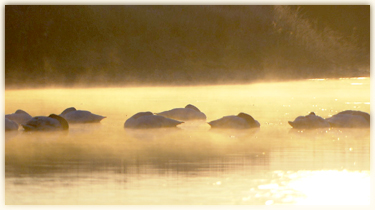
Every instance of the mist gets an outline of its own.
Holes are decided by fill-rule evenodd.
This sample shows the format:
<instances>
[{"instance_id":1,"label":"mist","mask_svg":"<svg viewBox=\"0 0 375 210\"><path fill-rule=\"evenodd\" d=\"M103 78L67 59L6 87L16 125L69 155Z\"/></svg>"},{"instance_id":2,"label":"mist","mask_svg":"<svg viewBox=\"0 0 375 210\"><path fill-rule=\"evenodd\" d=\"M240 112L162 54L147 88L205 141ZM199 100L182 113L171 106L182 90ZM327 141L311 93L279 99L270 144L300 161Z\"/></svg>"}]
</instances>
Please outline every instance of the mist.
<instances>
[{"instance_id":1,"label":"mist","mask_svg":"<svg viewBox=\"0 0 375 210\"><path fill-rule=\"evenodd\" d=\"M180 85L225 84L246 83L260 81L291 80L313 78L334 78L370 75L370 6L257 6L253 5L243 6L33 6L5 5L5 88L18 88L60 86L67 87L78 86Z\"/></svg>"}]
</instances>

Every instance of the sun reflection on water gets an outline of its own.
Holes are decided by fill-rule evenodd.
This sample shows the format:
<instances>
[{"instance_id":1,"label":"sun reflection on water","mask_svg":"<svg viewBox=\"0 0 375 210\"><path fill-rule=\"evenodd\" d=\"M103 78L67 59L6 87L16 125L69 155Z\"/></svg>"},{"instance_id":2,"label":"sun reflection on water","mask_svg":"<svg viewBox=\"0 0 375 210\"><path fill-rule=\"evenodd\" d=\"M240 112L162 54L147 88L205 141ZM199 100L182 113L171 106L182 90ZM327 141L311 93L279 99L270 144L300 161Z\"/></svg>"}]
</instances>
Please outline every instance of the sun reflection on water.
<instances>
[{"instance_id":1,"label":"sun reflection on water","mask_svg":"<svg viewBox=\"0 0 375 210\"><path fill-rule=\"evenodd\" d=\"M311 205L370 205L370 173L367 171L349 171L325 170L323 171L299 171L295 173L296 179L293 179L287 186L292 189L300 192L305 196L295 199L296 204Z\"/></svg>"},{"instance_id":2,"label":"sun reflection on water","mask_svg":"<svg viewBox=\"0 0 375 210\"><path fill-rule=\"evenodd\" d=\"M312 111L325 118L347 109L355 109L370 112L370 78L345 78L339 80L327 79L274 83L185 87L138 87L16 90L5 90L5 113L12 113L17 109L24 109L34 116L62 112L65 108L73 106L107 116L99 125L71 125L68 134L10 132L5 135L6 203L11 204L236 204L259 205L294 204L368 204L370 199L370 172L369 161L370 129L336 129L298 130L291 129L287 122ZM207 122L192 122L180 125L177 129L141 130L125 130L123 126L127 118L140 111L158 112L182 106L192 103L207 115L207 121L214 120L226 115L233 115L246 111L262 124L260 128L246 131L230 130L211 130ZM362 85L350 85L357 79L362 81Z\"/></svg>"}]
</instances>

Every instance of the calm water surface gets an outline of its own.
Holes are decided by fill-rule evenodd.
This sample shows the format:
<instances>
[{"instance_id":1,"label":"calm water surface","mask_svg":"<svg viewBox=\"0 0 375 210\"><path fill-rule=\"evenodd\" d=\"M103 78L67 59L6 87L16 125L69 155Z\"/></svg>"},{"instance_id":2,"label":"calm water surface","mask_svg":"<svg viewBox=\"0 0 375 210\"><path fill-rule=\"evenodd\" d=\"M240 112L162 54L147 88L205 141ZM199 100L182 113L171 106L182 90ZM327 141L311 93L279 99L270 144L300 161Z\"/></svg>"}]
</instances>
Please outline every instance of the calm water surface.
<instances>
[{"instance_id":1,"label":"calm water surface","mask_svg":"<svg viewBox=\"0 0 375 210\"><path fill-rule=\"evenodd\" d=\"M139 87L115 88L5 90L5 114L12 113L20 108L34 116L54 113L59 114L66 108L71 106L107 116L100 124L72 124L68 133L62 132L49 132L43 133L18 131L5 133L5 204L234 204L257 205L294 204L370 204L370 129L339 129L297 130L291 129L287 122L312 111L325 118L346 109L370 112L370 78L352 78L332 80L309 80L294 82L240 85L184 87ZM178 129L126 130L122 127L126 119L140 111L158 112L193 104L206 114L209 121L228 115L233 115L243 112L248 113L261 123L261 128L244 131L230 130L211 130L205 122L199 121L182 124Z\"/></svg>"}]
</instances>

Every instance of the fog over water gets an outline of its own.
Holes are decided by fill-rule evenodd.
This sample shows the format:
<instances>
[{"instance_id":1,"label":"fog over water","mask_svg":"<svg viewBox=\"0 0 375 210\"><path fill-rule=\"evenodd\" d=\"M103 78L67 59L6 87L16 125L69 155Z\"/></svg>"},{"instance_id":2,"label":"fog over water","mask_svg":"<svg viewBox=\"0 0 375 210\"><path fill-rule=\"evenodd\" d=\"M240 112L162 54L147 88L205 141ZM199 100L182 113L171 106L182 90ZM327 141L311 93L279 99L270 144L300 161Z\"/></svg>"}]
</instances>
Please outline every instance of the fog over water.
<instances>
[{"instance_id":1,"label":"fog over water","mask_svg":"<svg viewBox=\"0 0 375 210\"><path fill-rule=\"evenodd\" d=\"M370 200L370 129L349 129L329 128L310 130L294 130L287 122L312 111L325 118L343 110L360 110L370 113L370 78L346 78L339 79L305 80L293 82L263 83L243 85L165 87L89 88L27 89L5 91L5 113L12 113L17 109L22 109L34 116L54 113L58 114L68 107L87 110L108 117L98 124L70 124L69 132L23 132L22 128L18 131L5 133L5 204L183 204L239 204L262 205L285 204L368 204ZM187 122L174 129L155 129L145 130L123 129L124 121L139 111L159 112L187 105L193 104L206 114L208 120ZM261 128L246 130L213 130L206 122L228 115L235 115L241 112L248 113L261 123Z\"/></svg>"},{"instance_id":2,"label":"fog over water","mask_svg":"<svg viewBox=\"0 0 375 210\"><path fill-rule=\"evenodd\" d=\"M83 204L94 205L271 205L286 204L319 205L366 205L370 203L370 128L326 128L306 130L292 129L288 122L312 112L326 119L343 110L356 110L370 113L370 5L293 6L271 5L223 6L139 6L135 5L101 6L5 5L5 70L4 113L11 114L20 108L34 117L60 113L68 107L89 111L107 117L99 123L69 124L69 131L45 132L25 132L21 125L17 131L4 131L5 205L79 205ZM124 122L136 113L148 111L156 113L188 105L195 105L207 116L207 120L187 121L174 128L150 129L124 129ZM242 112L247 113L261 124L260 128L246 129L212 129L207 122Z\"/></svg>"}]
</instances>

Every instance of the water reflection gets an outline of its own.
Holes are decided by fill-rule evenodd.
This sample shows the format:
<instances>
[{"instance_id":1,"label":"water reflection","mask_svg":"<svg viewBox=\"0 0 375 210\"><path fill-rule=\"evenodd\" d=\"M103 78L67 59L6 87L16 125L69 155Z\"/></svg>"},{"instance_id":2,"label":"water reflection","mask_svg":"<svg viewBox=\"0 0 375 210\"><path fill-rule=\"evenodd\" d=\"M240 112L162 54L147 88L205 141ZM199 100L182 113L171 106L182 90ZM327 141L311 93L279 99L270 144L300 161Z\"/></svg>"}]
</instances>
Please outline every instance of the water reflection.
<instances>
[{"instance_id":1,"label":"water reflection","mask_svg":"<svg viewBox=\"0 0 375 210\"><path fill-rule=\"evenodd\" d=\"M252 137L256 138L258 137L254 136L256 133L260 132L260 128L253 128L251 129L212 129L209 131L213 134L211 135L219 135L225 138L236 139L242 139L246 140L247 139L251 139Z\"/></svg>"},{"instance_id":2,"label":"water reflection","mask_svg":"<svg viewBox=\"0 0 375 210\"><path fill-rule=\"evenodd\" d=\"M343 170L369 171L369 135L358 135L357 132L332 130L328 132L312 133L284 133L277 132L272 135L263 135L261 131L247 138L230 138L222 133L210 132L201 132L191 133L184 130L176 130L176 132L153 140L143 140L135 138L125 138L90 139L88 134L73 135L51 141L49 135L36 133L28 134L27 139L19 138L6 143L6 190L13 193L6 193L7 204L23 203L28 204L142 204L190 204L248 204L313 203L323 202L320 197L308 190L313 189L319 190L319 178L309 178L311 171L330 170L338 171L332 177L352 182L357 176L347 176ZM370 180L364 177L362 185L353 187L366 195L368 186L363 184ZM116 197L100 193L110 191L116 193ZM56 196L50 200L45 200L52 191ZM340 201L338 195L329 196L336 202ZM70 197L63 196L62 192L71 191ZM305 185L312 180L318 185L311 186ZM360 203L367 200L363 198L353 203ZM32 200L20 199L19 195ZM97 195L106 198L97 200ZM296 184L300 178L301 185ZM343 139L337 140L337 135ZM305 175L299 171L306 171ZM330 188L332 193L336 191ZM125 200L120 197L125 196Z\"/></svg>"},{"instance_id":3,"label":"water reflection","mask_svg":"<svg viewBox=\"0 0 375 210\"><path fill-rule=\"evenodd\" d=\"M165 138L169 136L172 136L181 130L178 128L155 128L153 129L125 129L126 134L131 137L137 139L145 141L156 141L162 138Z\"/></svg>"},{"instance_id":4,"label":"water reflection","mask_svg":"<svg viewBox=\"0 0 375 210\"><path fill-rule=\"evenodd\" d=\"M91 123L89 124L69 124L69 134L73 136L76 135L90 134L91 133L98 132L103 128L102 124L98 123Z\"/></svg>"},{"instance_id":5,"label":"water reflection","mask_svg":"<svg viewBox=\"0 0 375 210\"><path fill-rule=\"evenodd\" d=\"M79 89L13 90L5 92L7 114L16 107L23 108L25 101L32 101L27 110L32 115L47 115L70 106L77 106L103 114L108 117L99 124L71 124L69 132L28 132L18 131L5 133L5 204L213 204L247 204L254 205L295 204L365 204L369 203L370 141L370 129L352 129L330 128L307 130L291 129L287 122L291 117L319 109L319 115L325 117L358 105L362 111L370 112L369 79L361 79L362 85L351 85L351 80L331 80L326 79L283 83L224 86L166 88L162 87L144 88L107 88ZM205 121L186 122L173 129L155 129L148 130L124 129L123 125L126 119L141 110L166 110L179 104L193 103L205 111L207 122L225 116L229 113L252 112L262 126L258 129L238 130L211 129ZM67 102L61 95L70 95Z\"/></svg>"},{"instance_id":6,"label":"water reflection","mask_svg":"<svg viewBox=\"0 0 375 210\"><path fill-rule=\"evenodd\" d=\"M11 140L18 135L19 132L17 131L6 131L5 134L5 142L7 142Z\"/></svg>"}]
</instances>

